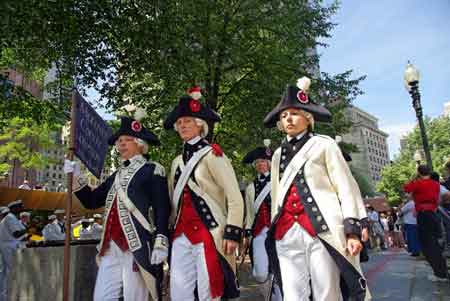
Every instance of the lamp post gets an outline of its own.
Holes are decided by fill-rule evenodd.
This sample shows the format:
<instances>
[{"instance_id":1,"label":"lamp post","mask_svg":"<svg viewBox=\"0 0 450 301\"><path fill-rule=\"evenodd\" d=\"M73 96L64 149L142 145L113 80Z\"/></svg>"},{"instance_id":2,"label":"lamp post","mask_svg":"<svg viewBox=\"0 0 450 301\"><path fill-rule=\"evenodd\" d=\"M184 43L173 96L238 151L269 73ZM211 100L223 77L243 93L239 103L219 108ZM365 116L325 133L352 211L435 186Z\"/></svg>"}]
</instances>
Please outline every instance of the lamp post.
<instances>
[{"instance_id":1,"label":"lamp post","mask_svg":"<svg viewBox=\"0 0 450 301\"><path fill-rule=\"evenodd\" d=\"M416 161L417 167L420 165L422 158L422 154L420 150L416 150L413 156L415 163Z\"/></svg>"},{"instance_id":2,"label":"lamp post","mask_svg":"<svg viewBox=\"0 0 450 301\"><path fill-rule=\"evenodd\" d=\"M416 115L419 125L422 142L424 153L425 151L425 157L428 167L432 170L432 161L428 141L423 120L423 115L421 103L420 98L419 88L418 88L420 76L419 72L412 64L408 62L404 75L405 86L407 90L410 94L412 98L412 103L414 110L415 108Z\"/></svg>"}]
</instances>

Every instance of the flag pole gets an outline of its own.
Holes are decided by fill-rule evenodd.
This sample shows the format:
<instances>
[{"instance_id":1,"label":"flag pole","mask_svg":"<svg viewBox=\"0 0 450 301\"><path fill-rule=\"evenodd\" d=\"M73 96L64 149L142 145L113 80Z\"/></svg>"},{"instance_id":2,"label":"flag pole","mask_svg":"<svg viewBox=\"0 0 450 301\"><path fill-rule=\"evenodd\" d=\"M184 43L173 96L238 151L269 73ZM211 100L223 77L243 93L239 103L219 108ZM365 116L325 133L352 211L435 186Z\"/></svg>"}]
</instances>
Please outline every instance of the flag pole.
<instances>
[{"instance_id":1,"label":"flag pole","mask_svg":"<svg viewBox=\"0 0 450 301\"><path fill-rule=\"evenodd\" d=\"M70 277L70 245L72 229L71 228L71 220L72 198L72 192L73 172L67 173L67 192L66 211L66 217L65 226L66 232L64 248L64 263L63 286L63 301L69 301L69 293L70 287L69 283ZM76 101L75 95L76 91L75 86L72 91L71 102L71 111L70 134L69 147L67 157L68 160L73 161L74 156L75 144L75 135Z\"/></svg>"}]
</instances>

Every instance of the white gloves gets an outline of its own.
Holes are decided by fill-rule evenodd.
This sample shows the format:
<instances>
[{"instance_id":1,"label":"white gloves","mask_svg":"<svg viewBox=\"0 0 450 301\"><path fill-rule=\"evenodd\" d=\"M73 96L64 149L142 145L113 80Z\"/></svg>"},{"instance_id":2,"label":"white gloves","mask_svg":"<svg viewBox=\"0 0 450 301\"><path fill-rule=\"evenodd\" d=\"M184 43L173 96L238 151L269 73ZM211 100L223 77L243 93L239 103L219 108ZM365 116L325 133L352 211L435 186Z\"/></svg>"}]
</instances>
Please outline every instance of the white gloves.
<instances>
[{"instance_id":1,"label":"white gloves","mask_svg":"<svg viewBox=\"0 0 450 301\"><path fill-rule=\"evenodd\" d=\"M78 177L80 174L80 165L75 161L71 161L65 158L63 170L65 174L72 173L73 173L73 176Z\"/></svg>"},{"instance_id":2,"label":"white gloves","mask_svg":"<svg viewBox=\"0 0 450 301\"><path fill-rule=\"evenodd\" d=\"M151 256L151 260L150 260L152 265L156 265L160 264L167 259L168 255L168 239L164 235L158 234L155 240L152 253Z\"/></svg>"}]
</instances>

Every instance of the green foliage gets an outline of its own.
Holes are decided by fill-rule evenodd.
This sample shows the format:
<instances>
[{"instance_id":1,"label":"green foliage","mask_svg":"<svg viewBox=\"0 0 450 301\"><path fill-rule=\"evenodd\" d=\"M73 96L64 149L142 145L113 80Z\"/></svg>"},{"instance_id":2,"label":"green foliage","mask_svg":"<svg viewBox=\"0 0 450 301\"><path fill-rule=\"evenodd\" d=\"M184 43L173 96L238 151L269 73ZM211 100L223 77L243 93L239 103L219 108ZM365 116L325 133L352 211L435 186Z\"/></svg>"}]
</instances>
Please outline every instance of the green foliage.
<instances>
[{"instance_id":1,"label":"green foliage","mask_svg":"<svg viewBox=\"0 0 450 301\"><path fill-rule=\"evenodd\" d=\"M354 169L355 168L350 167L352 173L359 187L361 194L363 198L367 196L372 198L375 194L372 187L369 182L365 175L362 174Z\"/></svg>"},{"instance_id":2,"label":"green foliage","mask_svg":"<svg viewBox=\"0 0 450 301\"><path fill-rule=\"evenodd\" d=\"M221 114L223 122L211 128L211 140L220 144L234 163L239 163L246 152L261 144L264 138L271 138L276 147L283 136L276 130L263 128L262 119L278 102L287 83L294 84L297 78L306 75L313 78L311 97L318 102L329 106L334 115L332 125L317 125L316 131L333 136L345 133L350 125L343 116L342 109L361 93L358 84L364 77L353 79L350 71L335 75L322 74L318 79L318 56L314 50L321 40L330 37L329 32L334 26L329 17L337 10L337 2L326 7L321 0L303 1L219 0L121 1L103 0L91 1L69 0L62 1L4 0L0 7L0 21L5 29L0 39L0 46L10 49L8 55L20 64L21 69L31 72L42 69L47 70L57 61L61 71L55 89L68 86L75 75L80 86L97 88L109 109L114 110L129 102L145 107L149 115L144 124L158 135L163 143L161 148L151 150L152 157L167 166L182 146L175 132L162 130L162 121L188 87L195 84L203 87L204 103ZM238 167L238 173L249 176L254 172L249 169ZM330 103L339 99L339 105Z\"/></svg>"},{"instance_id":3,"label":"green foliage","mask_svg":"<svg viewBox=\"0 0 450 301\"><path fill-rule=\"evenodd\" d=\"M382 178L377 186L377 190L387 195L389 202L395 205L401 201L403 185L414 177L416 173L416 163L413 158L415 151L422 148L422 142L419 128L416 126L412 132L407 135L406 140L406 146L392 164L385 167L382 172ZM424 121L428 139L431 149L431 155L433 163L433 169L444 176L444 164L450 159L450 117L442 116L434 119L426 118Z\"/></svg>"},{"instance_id":4,"label":"green foliage","mask_svg":"<svg viewBox=\"0 0 450 301\"><path fill-rule=\"evenodd\" d=\"M52 158L44 153L55 146L53 139L51 138L52 134L56 128L48 126L47 124L31 120L27 120L16 117L10 120L8 125L3 128L0 132L0 163L0 175L10 170L11 166L10 162L14 161L19 162L22 167L27 170L33 169L36 170L42 169L47 165L52 162Z\"/></svg>"}]
</instances>

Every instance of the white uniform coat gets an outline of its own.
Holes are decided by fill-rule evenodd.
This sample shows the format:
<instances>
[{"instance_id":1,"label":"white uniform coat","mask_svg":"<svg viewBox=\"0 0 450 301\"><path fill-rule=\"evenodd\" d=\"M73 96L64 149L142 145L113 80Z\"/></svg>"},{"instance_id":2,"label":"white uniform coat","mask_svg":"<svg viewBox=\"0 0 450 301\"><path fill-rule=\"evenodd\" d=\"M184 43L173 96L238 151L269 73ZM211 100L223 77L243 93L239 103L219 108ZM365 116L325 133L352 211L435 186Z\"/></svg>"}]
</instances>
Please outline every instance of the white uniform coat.
<instances>
[{"instance_id":1,"label":"white uniform coat","mask_svg":"<svg viewBox=\"0 0 450 301\"><path fill-rule=\"evenodd\" d=\"M301 177L300 181L304 181L304 190L300 192L307 213L319 237L335 250L337 256L332 256L335 260L338 256L341 264L349 264L359 272L360 276L357 280L366 292L365 299L369 299L369 294L365 287L365 280L362 276L359 260L359 256L349 256L346 252L346 233L348 229L354 227L359 228L361 219L368 218L358 185L354 179L337 143L331 138L327 136L308 134L311 136L300 150L303 154L299 160L302 167L298 173ZM272 159L271 179L272 189L271 195L272 199L271 214L272 224L275 224L282 210L284 199L278 201L278 194L281 188L280 183L280 160L283 155L279 147L275 152ZM309 213L308 208L311 204L315 204L319 210L315 211L315 215Z\"/></svg>"}]
</instances>

